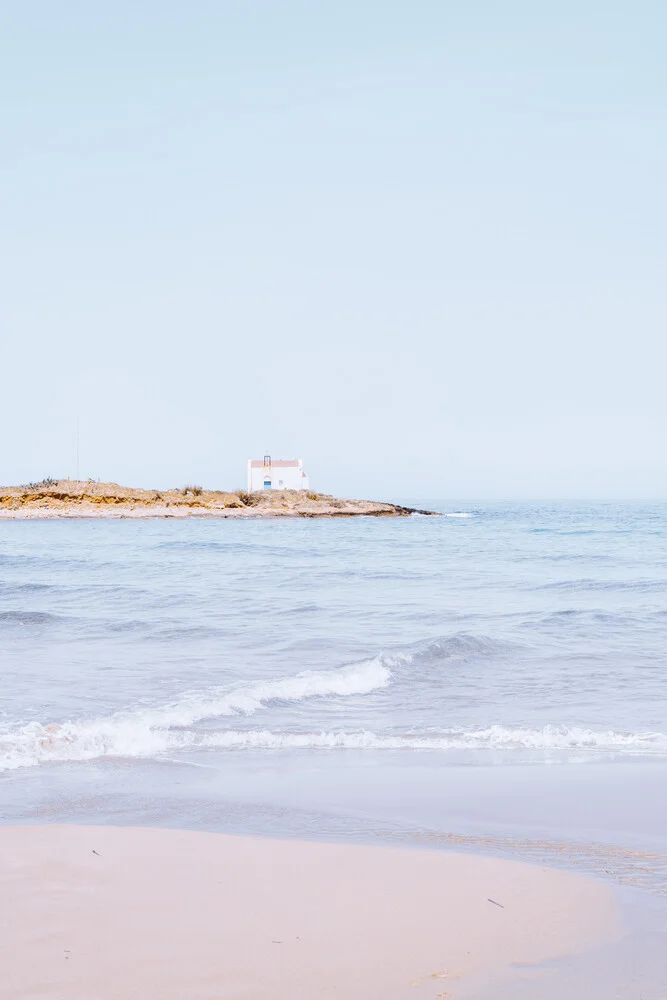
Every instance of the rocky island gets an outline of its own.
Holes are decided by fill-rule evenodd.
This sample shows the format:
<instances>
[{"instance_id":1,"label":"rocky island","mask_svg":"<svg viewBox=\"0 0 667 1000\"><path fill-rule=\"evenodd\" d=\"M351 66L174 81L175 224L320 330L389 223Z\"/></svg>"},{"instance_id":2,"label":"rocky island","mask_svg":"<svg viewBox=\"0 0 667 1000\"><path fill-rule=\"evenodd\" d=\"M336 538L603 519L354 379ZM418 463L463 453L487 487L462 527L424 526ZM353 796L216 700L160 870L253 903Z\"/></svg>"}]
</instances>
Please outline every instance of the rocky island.
<instances>
[{"instance_id":1,"label":"rocky island","mask_svg":"<svg viewBox=\"0 0 667 1000\"><path fill-rule=\"evenodd\" d=\"M49 518L146 518L212 517L235 518L388 516L401 517L416 514L432 515L437 512L416 509L385 502L343 499L310 491L274 490L249 493L243 490L231 492L208 490L196 484L169 490L138 489L89 480L85 481L46 479L40 482L11 487L0 487L0 518L40 519Z\"/></svg>"}]
</instances>

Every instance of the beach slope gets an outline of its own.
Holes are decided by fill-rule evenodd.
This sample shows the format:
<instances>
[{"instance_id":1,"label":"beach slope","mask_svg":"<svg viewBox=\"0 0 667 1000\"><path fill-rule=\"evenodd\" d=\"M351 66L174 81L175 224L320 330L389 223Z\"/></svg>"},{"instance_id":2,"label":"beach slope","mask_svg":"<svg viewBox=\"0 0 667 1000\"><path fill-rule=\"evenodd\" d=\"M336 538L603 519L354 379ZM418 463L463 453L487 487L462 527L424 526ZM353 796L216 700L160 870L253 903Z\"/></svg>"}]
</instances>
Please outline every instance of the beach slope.
<instances>
[{"instance_id":1,"label":"beach slope","mask_svg":"<svg viewBox=\"0 0 667 1000\"><path fill-rule=\"evenodd\" d=\"M43 825L30 827L0 827L0 930L4 953L0 1000L145 1000L149 997L171 1000L310 1000L319 996L353 1000L436 1000L474 998L491 983L519 975L539 977L549 973L533 967L554 957L577 953L621 934L611 889L595 881L555 870L511 861L430 851L286 841L155 829Z\"/></svg>"}]
</instances>

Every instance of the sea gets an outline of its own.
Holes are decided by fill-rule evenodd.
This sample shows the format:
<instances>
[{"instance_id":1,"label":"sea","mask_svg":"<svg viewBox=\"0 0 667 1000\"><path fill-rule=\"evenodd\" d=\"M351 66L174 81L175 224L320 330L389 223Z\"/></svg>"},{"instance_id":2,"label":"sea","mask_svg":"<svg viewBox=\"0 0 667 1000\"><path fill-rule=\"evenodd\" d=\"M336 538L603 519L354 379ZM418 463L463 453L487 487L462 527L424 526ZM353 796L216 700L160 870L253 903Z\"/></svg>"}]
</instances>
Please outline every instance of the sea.
<instances>
[{"instance_id":1,"label":"sea","mask_svg":"<svg viewBox=\"0 0 667 1000\"><path fill-rule=\"evenodd\" d=\"M399 503L438 510L438 517L303 519L77 519L0 521L0 821L142 824L305 838L338 839L491 853L568 867L658 899L667 896L667 504L643 502L474 502L396 498Z\"/></svg>"}]
</instances>

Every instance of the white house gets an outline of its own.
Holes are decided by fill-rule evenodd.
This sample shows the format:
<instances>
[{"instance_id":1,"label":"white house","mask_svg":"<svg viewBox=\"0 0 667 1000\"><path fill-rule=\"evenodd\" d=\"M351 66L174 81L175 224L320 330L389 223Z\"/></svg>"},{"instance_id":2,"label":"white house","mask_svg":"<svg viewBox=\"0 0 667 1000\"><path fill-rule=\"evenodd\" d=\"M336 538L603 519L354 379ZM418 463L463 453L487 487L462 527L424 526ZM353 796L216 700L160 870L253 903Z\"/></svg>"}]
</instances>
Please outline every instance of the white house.
<instances>
[{"instance_id":1,"label":"white house","mask_svg":"<svg viewBox=\"0 0 667 1000\"><path fill-rule=\"evenodd\" d=\"M267 490L280 490L284 489L297 490L306 490L309 486L309 481L303 469L303 463L301 459L279 460L273 460L270 455L265 455L263 459L248 459L248 492Z\"/></svg>"}]
</instances>

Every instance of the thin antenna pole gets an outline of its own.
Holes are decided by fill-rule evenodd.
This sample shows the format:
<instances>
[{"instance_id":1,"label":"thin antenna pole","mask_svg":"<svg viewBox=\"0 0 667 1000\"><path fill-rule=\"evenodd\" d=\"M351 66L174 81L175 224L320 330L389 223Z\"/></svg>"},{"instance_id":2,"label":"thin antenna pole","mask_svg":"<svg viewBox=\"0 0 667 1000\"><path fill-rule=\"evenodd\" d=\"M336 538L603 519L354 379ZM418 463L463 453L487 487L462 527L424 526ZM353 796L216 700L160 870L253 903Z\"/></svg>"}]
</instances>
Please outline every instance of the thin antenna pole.
<instances>
[{"instance_id":1,"label":"thin antenna pole","mask_svg":"<svg viewBox=\"0 0 667 1000\"><path fill-rule=\"evenodd\" d=\"M76 428L76 479L78 483L80 476L80 443L79 422L79 418L77 415Z\"/></svg>"}]
</instances>

